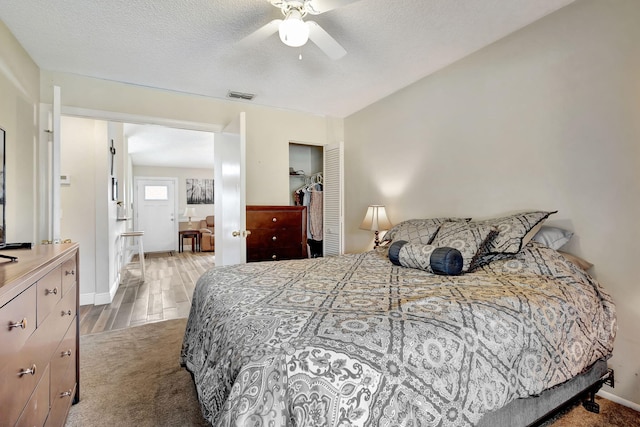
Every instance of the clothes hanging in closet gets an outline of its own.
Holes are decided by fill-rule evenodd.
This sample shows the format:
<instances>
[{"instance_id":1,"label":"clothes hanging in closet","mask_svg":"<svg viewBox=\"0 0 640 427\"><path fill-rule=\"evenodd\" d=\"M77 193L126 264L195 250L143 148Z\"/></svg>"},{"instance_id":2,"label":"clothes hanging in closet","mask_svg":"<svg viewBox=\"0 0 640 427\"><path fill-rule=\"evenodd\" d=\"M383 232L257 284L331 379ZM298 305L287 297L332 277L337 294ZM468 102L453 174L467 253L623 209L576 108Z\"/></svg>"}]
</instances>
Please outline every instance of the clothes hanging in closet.
<instances>
[{"instance_id":1,"label":"clothes hanging in closet","mask_svg":"<svg viewBox=\"0 0 640 427\"><path fill-rule=\"evenodd\" d=\"M322 252L323 230L323 194L322 173L318 173L313 175L305 177L305 184L293 193L294 205L307 207L307 242L309 246L309 257L319 257L323 256Z\"/></svg>"}]
</instances>

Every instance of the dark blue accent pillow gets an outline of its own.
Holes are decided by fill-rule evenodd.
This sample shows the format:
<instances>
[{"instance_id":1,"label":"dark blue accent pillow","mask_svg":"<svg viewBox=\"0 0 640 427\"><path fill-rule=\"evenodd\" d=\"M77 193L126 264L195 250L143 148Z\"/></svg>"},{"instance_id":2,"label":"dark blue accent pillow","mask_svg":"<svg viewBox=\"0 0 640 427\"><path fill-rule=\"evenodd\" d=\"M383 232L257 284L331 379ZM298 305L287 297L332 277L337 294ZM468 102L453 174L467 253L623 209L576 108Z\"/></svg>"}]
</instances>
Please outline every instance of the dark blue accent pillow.
<instances>
[{"instance_id":1,"label":"dark blue accent pillow","mask_svg":"<svg viewBox=\"0 0 640 427\"><path fill-rule=\"evenodd\" d=\"M463 268L463 258L461 252L457 249L449 247L438 247L432 253L430 259L430 265L431 269L435 274L444 275L457 275L461 273Z\"/></svg>"},{"instance_id":2,"label":"dark blue accent pillow","mask_svg":"<svg viewBox=\"0 0 640 427\"><path fill-rule=\"evenodd\" d=\"M389 246L388 255L388 256L391 262L396 265L401 265L400 261L399 260L399 255L400 249L409 242L402 240L397 240L399 241L395 241Z\"/></svg>"}]
</instances>

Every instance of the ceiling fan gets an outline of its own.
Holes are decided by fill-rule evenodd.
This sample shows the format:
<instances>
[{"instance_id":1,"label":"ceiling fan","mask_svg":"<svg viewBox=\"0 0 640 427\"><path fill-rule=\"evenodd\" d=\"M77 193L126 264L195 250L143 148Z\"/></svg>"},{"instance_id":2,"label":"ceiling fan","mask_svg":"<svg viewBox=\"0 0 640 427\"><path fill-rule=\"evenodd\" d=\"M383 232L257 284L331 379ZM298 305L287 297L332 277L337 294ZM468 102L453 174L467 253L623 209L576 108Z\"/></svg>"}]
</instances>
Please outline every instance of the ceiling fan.
<instances>
[{"instance_id":1,"label":"ceiling fan","mask_svg":"<svg viewBox=\"0 0 640 427\"><path fill-rule=\"evenodd\" d=\"M285 44L292 47L301 47L310 39L326 54L332 59L336 60L346 55L346 50L318 24L312 20L302 21L306 15L317 15L339 7L345 6L358 0L269 0L272 5L280 9L285 18L273 20L241 40L237 45L244 46L255 45L278 31L281 41Z\"/></svg>"}]
</instances>

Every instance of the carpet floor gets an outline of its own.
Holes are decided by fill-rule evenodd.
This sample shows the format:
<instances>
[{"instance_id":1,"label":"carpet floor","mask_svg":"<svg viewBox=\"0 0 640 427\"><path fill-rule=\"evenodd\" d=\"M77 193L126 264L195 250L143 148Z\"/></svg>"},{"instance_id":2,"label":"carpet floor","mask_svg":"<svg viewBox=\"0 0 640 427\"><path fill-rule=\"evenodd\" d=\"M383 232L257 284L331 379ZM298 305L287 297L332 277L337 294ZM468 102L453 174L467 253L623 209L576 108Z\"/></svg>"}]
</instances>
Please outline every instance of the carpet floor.
<instances>
[{"instance_id":1,"label":"carpet floor","mask_svg":"<svg viewBox=\"0 0 640 427\"><path fill-rule=\"evenodd\" d=\"M148 427L191 426L196 427L209 425L202 417L191 375L179 365L179 355L187 319L174 319L139 326L81 336L80 402L72 407L65 427L100 427L125 426ZM580 405L570 408L542 425L557 427L640 427L640 413L605 399L597 397L600 407L600 414L589 413Z\"/></svg>"},{"instance_id":2,"label":"carpet floor","mask_svg":"<svg viewBox=\"0 0 640 427\"><path fill-rule=\"evenodd\" d=\"M187 319L175 319L117 330L80 336L80 402L71 407L66 426L91 427L135 426L140 427L205 426L209 425L202 417L191 375L179 365L179 357Z\"/></svg>"}]
</instances>

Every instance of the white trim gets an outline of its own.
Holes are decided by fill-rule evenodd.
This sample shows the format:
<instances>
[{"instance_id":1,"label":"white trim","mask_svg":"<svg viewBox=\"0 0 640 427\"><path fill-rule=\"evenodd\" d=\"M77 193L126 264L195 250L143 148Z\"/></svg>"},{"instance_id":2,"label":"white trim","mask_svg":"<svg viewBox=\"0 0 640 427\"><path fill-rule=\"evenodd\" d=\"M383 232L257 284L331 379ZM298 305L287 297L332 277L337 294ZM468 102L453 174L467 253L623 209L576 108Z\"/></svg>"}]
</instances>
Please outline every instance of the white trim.
<instances>
[{"instance_id":1,"label":"white trim","mask_svg":"<svg viewBox=\"0 0 640 427\"><path fill-rule=\"evenodd\" d=\"M80 294L79 303L80 306L89 305L94 305L95 295L95 293L91 292L93 293L86 293Z\"/></svg>"},{"instance_id":2,"label":"white trim","mask_svg":"<svg viewBox=\"0 0 640 427\"><path fill-rule=\"evenodd\" d=\"M640 404L635 403L625 399L619 397L611 393L601 390L597 392L597 395L624 406L632 409L636 411L640 412Z\"/></svg>"},{"instance_id":3,"label":"white trim","mask_svg":"<svg viewBox=\"0 0 640 427\"><path fill-rule=\"evenodd\" d=\"M160 125L174 128L212 132L220 132L224 126L215 124L194 122L147 116L124 113L90 109L66 106L62 106L61 111L62 115L82 117L107 121L120 122L136 124L147 124Z\"/></svg>"},{"instance_id":4,"label":"white trim","mask_svg":"<svg viewBox=\"0 0 640 427\"><path fill-rule=\"evenodd\" d=\"M96 293L94 296L94 305L100 305L111 304L119 287L119 284L116 280L112 285L108 293Z\"/></svg>"}]
</instances>

